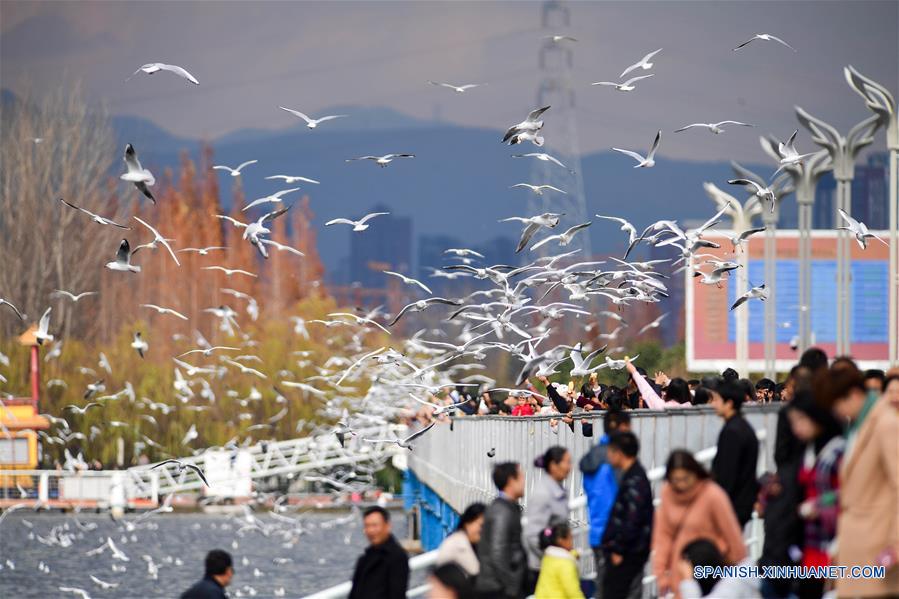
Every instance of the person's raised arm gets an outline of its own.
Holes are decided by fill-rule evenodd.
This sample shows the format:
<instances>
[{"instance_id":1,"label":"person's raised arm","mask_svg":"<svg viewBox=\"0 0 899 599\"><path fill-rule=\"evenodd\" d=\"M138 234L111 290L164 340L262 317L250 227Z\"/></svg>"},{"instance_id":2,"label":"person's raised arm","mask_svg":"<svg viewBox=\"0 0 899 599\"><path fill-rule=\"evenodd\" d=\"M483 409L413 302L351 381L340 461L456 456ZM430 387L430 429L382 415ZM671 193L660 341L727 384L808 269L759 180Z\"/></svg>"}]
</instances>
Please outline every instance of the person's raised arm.
<instances>
[{"instance_id":1,"label":"person's raised arm","mask_svg":"<svg viewBox=\"0 0 899 599\"><path fill-rule=\"evenodd\" d=\"M659 396L653 388L637 370L635 366L626 357L625 364L627 369L635 383L642 397L646 403L649 409L664 410L664 402Z\"/></svg>"}]
</instances>

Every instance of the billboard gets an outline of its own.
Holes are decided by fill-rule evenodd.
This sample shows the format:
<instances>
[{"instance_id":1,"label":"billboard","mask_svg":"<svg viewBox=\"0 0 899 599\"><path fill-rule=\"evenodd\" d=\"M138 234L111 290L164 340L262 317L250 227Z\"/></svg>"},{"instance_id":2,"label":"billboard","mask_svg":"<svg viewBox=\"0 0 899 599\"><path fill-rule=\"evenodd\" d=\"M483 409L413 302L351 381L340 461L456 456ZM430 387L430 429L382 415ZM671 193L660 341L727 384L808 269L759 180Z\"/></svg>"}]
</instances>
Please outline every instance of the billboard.
<instances>
[{"instance_id":1,"label":"billboard","mask_svg":"<svg viewBox=\"0 0 899 599\"><path fill-rule=\"evenodd\" d=\"M851 274L850 305L851 354L862 368L886 368L888 363L888 247L873 239L864 251L852 239L851 244ZM735 313L729 310L736 297L735 278L722 282L721 287L699 283L690 272L686 272L685 292L687 368L694 372L720 371L734 364L736 355L735 336ZM801 307L798 300L798 230L777 231L776 248L776 282L764 281L764 233L753 236L743 245L748 257L748 269L731 272L734 277L747 277L751 285L766 284L774 293L777 326L776 341L777 371L786 371L796 363L798 356L790 343L798 334L798 317ZM836 231L812 231L811 296L809 309L813 344L823 349L831 356L835 354L837 293L836 286ZM753 299L737 309L748 310L749 350L749 369L754 372L764 371L764 303ZM717 231L702 237L720 244L720 249L705 250L699 253L714 255L719 260L736 260L729 237L733 232ZM888 235L877 233L885 240Z\"/></svg>"}]
</instances>

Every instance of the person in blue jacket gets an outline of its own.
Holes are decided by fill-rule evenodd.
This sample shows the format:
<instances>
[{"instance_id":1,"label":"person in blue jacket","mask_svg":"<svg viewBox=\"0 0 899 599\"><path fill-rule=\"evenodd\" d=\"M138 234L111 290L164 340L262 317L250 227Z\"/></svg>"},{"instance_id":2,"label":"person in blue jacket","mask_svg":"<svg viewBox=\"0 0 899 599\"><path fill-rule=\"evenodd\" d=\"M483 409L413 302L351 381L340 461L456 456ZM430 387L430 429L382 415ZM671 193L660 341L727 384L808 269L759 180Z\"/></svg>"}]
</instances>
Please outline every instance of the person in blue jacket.
<instances>
[{"instance_id":1,"label":"person in blue jacket","mask_svg":"<svg viewBox=\"0 0 899 599\"><path fill-rule=\"evenodd\" d=\"M615 500L618 488L615 472L607 460L606 453L610 434L617 431L624 432L630 431L630 417L627 412L619 409L609 409L604 418L604 433L597 444L580 460L579 466L583 476L583 485L587 501L589 524L589 543L593 550L595 563L597 592L596 597L600 598L604 568L604 560L601 542L611 510Z\"/></svg>"}]
</instances>

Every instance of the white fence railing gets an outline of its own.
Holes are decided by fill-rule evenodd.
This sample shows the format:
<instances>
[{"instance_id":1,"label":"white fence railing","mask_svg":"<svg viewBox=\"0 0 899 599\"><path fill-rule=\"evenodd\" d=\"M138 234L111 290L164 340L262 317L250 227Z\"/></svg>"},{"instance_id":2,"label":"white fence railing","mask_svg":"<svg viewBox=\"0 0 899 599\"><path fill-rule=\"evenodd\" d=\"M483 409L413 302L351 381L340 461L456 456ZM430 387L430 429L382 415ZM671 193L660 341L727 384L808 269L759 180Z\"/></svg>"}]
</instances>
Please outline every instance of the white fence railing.
<instances>
[{"instance_id":1,"label":"white fence railing","mask_svg":"<svg viewBox=\"0 0 899 599\"><path fill-rule=\"evenodd\" d=\"M518 418L497 416L456 418L451 432L449 425L435 427L415 445L409 465L420 480L431 488L459 514L471 503L477 501L488 503L494 499L496 493L491 479L492 464L503 461L519 461L526 473L526 492L524 502L543 472L530 466L533 459L554 444L569 448L576 464L568 481L570 517L574 524L575 544L580 554L579 571L583 579L594 577L592 553L587 541L586 497L582 493L582 478L576 462L602 437L602 416L586 414L580 417L593 425L593 437L583 437L581 422L576 421L574 431L560 421L552 428L549 417ZM680 448L692 451L699 461L708 465L715 456L717 437L722 425L721 420L710 407L695 407L679 410L656 411L644 410L630 412L632 430L640 441L640 459L656 492L664 475L664 464L671 450ZM761 475L773 461L773 447L780 404L744 406L744 415L756 431L760 444L757 472ZM761 522L754 516L747 528L746 542L751 558L759 557L763 541ZM347 596L352 583L346 582L308 596L313 599L339 599ZM411 558L409 567L413 572L434 565L436 558L436 550ZM643 578L644 596L653 596L654 577L647 576ZM423 592L421 586L409 591L408 596L417 596Z\"/></svg>"}]
</instances>

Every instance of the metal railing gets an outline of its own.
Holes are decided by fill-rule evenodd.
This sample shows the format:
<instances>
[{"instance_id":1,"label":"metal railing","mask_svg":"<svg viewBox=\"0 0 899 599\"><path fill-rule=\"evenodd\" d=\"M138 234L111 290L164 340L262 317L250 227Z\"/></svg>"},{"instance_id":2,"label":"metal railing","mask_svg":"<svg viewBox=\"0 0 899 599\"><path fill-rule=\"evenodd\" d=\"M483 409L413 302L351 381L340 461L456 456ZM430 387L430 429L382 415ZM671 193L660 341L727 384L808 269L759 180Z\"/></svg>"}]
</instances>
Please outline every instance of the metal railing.
<instances>
[{"instance_id":1,"label":"metal railing","mask_svg":"<svg viewBox=\"0 0 899 599\"><path fill-rule=\"evenodd\" d=\"M602 433L602 414L580 414L580 419L593 425L593 437L580 435L581 423L576 421L574 431L556 417L516 417L488 416L455 418L452 432L449 426L436 426L415 445L410 465L420 480L432 489L459 514L471 503L477 501L488 503L496 497L491 477L491 464L507 460L519 462L527 473L525 501L544 472L529 467L534 457L553 445L566 446L576 459L585 454L598 440ZM711 408L694 407L667 411L642 410L630 412L632 430L640 440L640 461L645 467L655 495L664 476L664 464L671 449L682 448L692 451L701 463L708 464L714 459L721 420ZM582 480L580 470L575 466L568 481L570 520L574 523L575 545L580 554L579 571L583 579L591 579L595 574L591 550L587 542L586 496L581 494ZM762 474L773 461L773 443L767 442L776 436L778 404L744 406L744 415L756 431L760 444L757 472ZM759 557L763 541L761 522L754 513L745 540L751 558ZM339 599L347 596L352 583L345 582L308 596L314 599ZM435 565L436 550L410 558L410 571L414 572ZM643 578L644 596L652 596L655 576L649 575ZM424 592L420 586L408 591L407 596L417 596ZM558 421L554 430L550 424L551 419ZM486 455L492 449L494 456Z\"/></svg>"}]
</instances>

